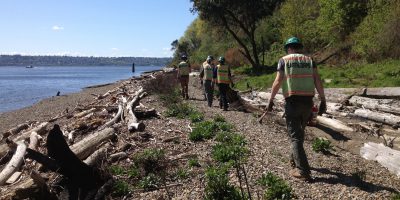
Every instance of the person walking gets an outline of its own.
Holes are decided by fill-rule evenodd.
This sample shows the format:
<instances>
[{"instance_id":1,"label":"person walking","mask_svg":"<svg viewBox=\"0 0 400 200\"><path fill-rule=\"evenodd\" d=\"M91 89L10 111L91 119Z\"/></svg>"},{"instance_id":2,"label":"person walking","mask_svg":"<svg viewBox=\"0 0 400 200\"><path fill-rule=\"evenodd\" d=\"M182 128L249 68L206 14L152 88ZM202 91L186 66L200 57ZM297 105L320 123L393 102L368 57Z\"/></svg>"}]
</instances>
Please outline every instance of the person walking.
<instances>
[{"instance_id":1,"label":"person walking","mask_svg":"<svg viewBox=\"0 0 400 200\"><path fill-rule=\"evenodd\" d=\"M223 57L219 57L218 61L219 63L217 66L217 82L220 93L220 100L219 104L221 109L222 107L224 111L227 111L228 107L227 92L229 88L229 84L231 84L233 88L233 83L229 66L225 65L225 58Z\"/></svg>"},{"instance_id":2,"label":"person walking","mask_svg":"<svg viewBox=\"0 0 400 200\"><path fill-rule=\"evenodd\" d=\"M303 145L304 142L305 128L312 111L313 99L316 89L320 97L319 116L326 111L326 101L323 86L315 62L309 57L301 53L303 46L299 39L295 37L291 37L286 42L284 46L287 54L279 60L278 64L276 77L272 87L271 97L268 104L267 110L272 112L274 104L273 101L280 87L282 87L282 92L285 98L285 112L287 128L291 143L291 163L293 168L290 172L291 176L302 180L309 181L311 180L311 171Z\"/></svg>"},{"instance_id":3,"label":"person walking","mask_svg":"<svg viewBox=\"0 0 400 200\"><path fill-rule=\"evenodd\" d=\"M213 75L214 69L215 67L212 62L214 60L213 56L209 55L206 60L202 65L202 67L200 73L200 77L202 84L203 82L204 91L206 98L208 106L210 107L212 106L213 98L213 92L214 88Z\"/></svg>"},{"instance_id":4,"label":"person walking","mask_svg":"<svg viewBox=\"0 0 400 200\"><path fill-rule=\"evenodd\" d=\"M189 99L188 92L189 75L191 68L190 70L190 65L187 60L187 56L186 55L182 55L181 58L182 61L180 62L178 66L178 70L177 77L180 82L181 86L181 93L183 98L185 99Z\"/></svg>"}]
</instances>

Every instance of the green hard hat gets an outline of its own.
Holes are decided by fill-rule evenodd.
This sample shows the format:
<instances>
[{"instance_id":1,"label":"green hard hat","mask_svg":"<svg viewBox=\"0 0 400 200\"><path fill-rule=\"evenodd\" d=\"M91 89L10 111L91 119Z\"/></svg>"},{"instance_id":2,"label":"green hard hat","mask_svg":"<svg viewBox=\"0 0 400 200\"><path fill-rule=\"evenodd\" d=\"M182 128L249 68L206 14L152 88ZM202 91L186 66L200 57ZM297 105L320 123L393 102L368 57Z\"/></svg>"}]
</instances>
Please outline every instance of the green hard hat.
<instances>
[{"instance_id":1,"label":"green hard hat","mask_svg":"<svg viewBox=\"0 0 400 200\"><path fill-rule=\"evenodd\" d=\"M207 61L215 60L214 59L212 55L208 55L207 57Z\"/></svg>"},{"instance_id":2,"label":"green hard hat","mask_svg":"<svg viewBox=\"0 0 400 200\"><path fill-rule=\"evenodd\" d=\"M284 48L287 49L289 45L298 45L302 47L302 43L301 43L300 39L299 39L296 37L292 37L288 39L285 43Z\"/></svg>"},{"instance_id":3,"label":"green hard hat","mask_svg":"<svg viewBox=\"0 0 400 200\"><path fill-rule=\"evenodd\" d=\"M224 63L225 62L225 58L221 56L221 58L220 56L218 60L220 63Z\"/></svg>"}]
</instances>

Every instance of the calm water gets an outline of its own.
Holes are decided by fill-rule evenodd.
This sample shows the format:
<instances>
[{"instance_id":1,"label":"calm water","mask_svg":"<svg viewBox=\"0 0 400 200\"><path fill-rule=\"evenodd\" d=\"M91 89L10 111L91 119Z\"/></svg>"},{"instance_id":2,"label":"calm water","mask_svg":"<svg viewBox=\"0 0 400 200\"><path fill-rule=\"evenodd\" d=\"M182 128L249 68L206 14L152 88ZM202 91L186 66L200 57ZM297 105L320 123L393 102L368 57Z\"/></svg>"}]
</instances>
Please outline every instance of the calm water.
<instances>
[{"instance_id":1,"label":"calm water","mask_svg":"<svg viewBox=\"0 0 400 200\"><path fill-rule=\"evenodd\" d=\"M0 113L17 109L29 106L43 99L56 95L59 90L62 95L80 91L82 88L93 85L109 83L139 75L145 71L156 70L162 68L157 66L136 66L135 68L136 72L132 74L130 66L79 66L73 67L69 66L39 67L29 68L12 66L8 67L0 67Z\"/></svg>"}]
</instances>

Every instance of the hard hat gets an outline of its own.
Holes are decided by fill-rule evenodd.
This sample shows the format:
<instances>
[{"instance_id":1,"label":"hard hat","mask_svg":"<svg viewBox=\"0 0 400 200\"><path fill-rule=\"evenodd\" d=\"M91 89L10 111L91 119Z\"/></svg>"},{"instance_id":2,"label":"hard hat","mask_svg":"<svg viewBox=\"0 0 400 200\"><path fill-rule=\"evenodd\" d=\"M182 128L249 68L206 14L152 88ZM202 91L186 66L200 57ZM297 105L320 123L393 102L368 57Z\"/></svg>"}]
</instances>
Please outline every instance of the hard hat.
<instances>
[{"instance_id":1,"label":"hard hat","mask_svg":"<svg viewBox=\"0 0 400 200\"><path fill-rule=\"evenodd\" d=\"M284 48L286 49L291 45L297 45L301 47L303 46L300 40L301 39L299 39L296 37L292 37L288 39L285 43Z\"/></svg>"},{"instance_id":2,"label":"hard hat","mask_svg":"<svg viewBox=\"0 0 400 200\"><path fill-rule=\"evenodd\" d=\"M183 60L187 60L187 55L182 55L181 58Z\"/></svg>"},{"instance_id":3,"label":"hard hat","mask_svg":"<svg viewBox=\"0 0 400 200\"><path fill-rule=\"evenodd\" d=\"M212 55L208 55L206 60L209 61L215 60L214 59Z\"/></svg>"},{"instance_id":4,"label":"hard hat","mask_svg":"<svg viewBox=\"0 0 400 200\"><path fill-rule=\"evenodd\" d=\"M225 62L225 58L221 56L221 58L220 56L218 60L220 63L224 63Z\"/></svg>"}]
</instances>

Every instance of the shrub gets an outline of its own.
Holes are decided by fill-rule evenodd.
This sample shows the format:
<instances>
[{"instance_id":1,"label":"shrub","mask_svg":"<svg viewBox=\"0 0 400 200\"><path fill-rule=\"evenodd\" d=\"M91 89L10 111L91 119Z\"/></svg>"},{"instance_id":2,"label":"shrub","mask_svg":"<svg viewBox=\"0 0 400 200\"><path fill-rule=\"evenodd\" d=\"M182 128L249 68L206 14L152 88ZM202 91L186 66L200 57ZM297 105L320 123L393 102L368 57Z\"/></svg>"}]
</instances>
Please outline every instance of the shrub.
<instances>
[{"instance_id":1,"label":"shrub","mask_svg":"<svg viewBox=\"0 0 400 200\"><path fill-rule=\"evenodd\" d=\"M293 198L292 197L292 193L291 195L292 190L291 188L284 180L268 171L267 175L263 174L262 176L258 181L257 179L258 184L265 187L269 187L265 190L264 197L266 199L281 199L285 200Z\"/></svg>"},{"instance_id":2,"label":"shrub","mask_svg":"<svg viewBox=\"0 0 400 200\"><path fill-rule=\"evenodd\" d=\"M207 184L205 190L205 199L208 200L223 199L236 200L242 199L242 198L238 189L233 186L229 184L228 175L228 171L226 167L211 167L206 170L206 178Z\"/></svg>"},{"instance_id":3,"label":"shrub","mask_svg":"<svg viewBox=\"0 0 400 200\"><path fill-rule=\"evenodd\" d=\"M204 139L211 139L220 131L230 131L234 128L233 127L232 125L226 122L222 122L218 121L217 122L213 121L204 121L197 123L193 130L189 135L189 139L192 141L200 141Z\"/></svg>"},{"instance_id":4,"label":"shrub","mask_svg":"<svg viewBox=\"0 0 400 200\"><path fill-rule=\"evenodd\" d=\"M139 182L138 186L143 189L148 190L156 189L159 185L161 181L160 182L160 178L155 175L156 174L150 173L148 175L142 178Z\"/></svg>"},{"instance_id":5,"label":"shrub","mask_svg":"<svg viewBox=\"0 0 400 200\"><path fill-rule=\"evenodd\" d=\"M242 159L245 154L247 154L248 150L242 145L237 144L221 143L222 144L217 144L213 147L212 156L216 161L223 162L228 162L232 161L234 162L239 160Z\"/></svg>"},{"instance_id":6,"label":"shrub","mask_svg":"<svg viewBox=\"0 0 400 200\"><path fill-rule=\"evenodd\" d=\"M159 95L160 100L162 101L163 105L168 105L180 103L182 100L181 96L180 91L176 86L175 88L171 88L171 89Z\"/></svg>"},{"instance_id":7,"label":"shrub","mask_svg":"<svg viewBox=\"0 0 400 200\"><path fill-rule=\"evenodd\" d=\"M145 149L144 151L136 155L133 159L137 167L142 167L144 170L146 175L150 173L156 172L162 169L164 160L165 160L165 154L163 150L159 149Z\"/></svg>"},{"instance_id":8,"label":"shrub","mask_svg":"<svg viewBox=\"0 0 400 200\"><path fill-rule=\"evenodd\" d=\"M131 178L136 178L140 176L140 172L137 166L131 166L129 170L127 172L128 177Z\"/></svg>"},{"instance_id":9,"label":"shrub","mask_svg":"<svg viewBox=\"0 0 400 200\"><path fill-rule=\"evenodd\" d=\"M322 138L317 138L313 141L312 145L312 149L316 152L320 152L325 153L329 152L332 148L331 143L329 140L326 140Z\"/></svg>"},{"instance_id":10,"label":"shrub","mask_svg":"<svg viewBox=\"0 0 400 200\"><path fill-rule=\"evenodd\" d=\"M217 115L213 117L213 121L216 122L226 122L225 118L221 115L219 114L217 114Z\"/></svg>"},{"instance_id":11,"label":"shrub","mask_svg":"<svg viewBox=\"0 0 400 200\"><path fill-rule=\"evenodd\" d=\"M128 183L127 183L124 181L116 181L113 187L113 195L120 196L125 195L129 193L129 187Z\"/></svg>"},{"instance_id":12,"label":"shrub","mask_svg":"<svg viewBox=\"0 0 400 200\"><path fill-rule=\"evenodd\" d=\"M192 112L193 114L194 110L192 106L191 106L187 103L178 103L176 104L170 104L167 108L166 112L165 113L166 117L174 117L182 119L188 117Z\"/></svg>"},{"instance_id":13,"label":"shrub","mask_svg":"<svg viewBox=\"0 0 400 200\"><path fill-rule=\"evenodd\" d=\"M195 111L191 113L190 113L189 117L192 123L195 123L200 122L204 120L204 114L200 112L196 111Z\"/></svg>"}]
</instances>

